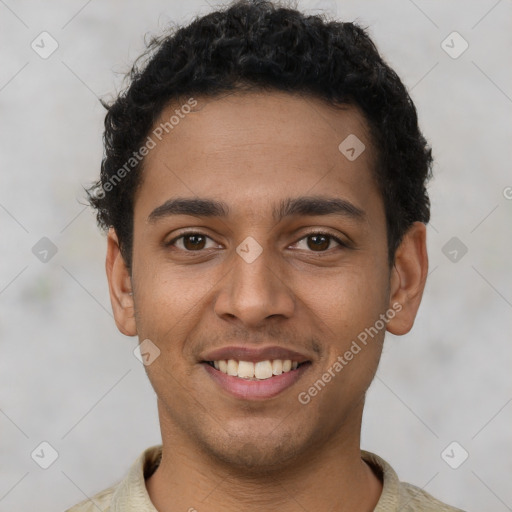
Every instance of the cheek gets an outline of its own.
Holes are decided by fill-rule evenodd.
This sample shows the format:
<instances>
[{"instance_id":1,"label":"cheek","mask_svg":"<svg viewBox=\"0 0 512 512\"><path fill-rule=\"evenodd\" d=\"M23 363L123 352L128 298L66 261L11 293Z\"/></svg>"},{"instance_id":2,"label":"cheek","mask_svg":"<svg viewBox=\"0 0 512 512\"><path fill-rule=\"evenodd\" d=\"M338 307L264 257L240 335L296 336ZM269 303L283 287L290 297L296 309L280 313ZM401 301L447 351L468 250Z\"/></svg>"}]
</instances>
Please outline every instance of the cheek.
<instances>
[{"instance_id":1,"label":"cheek","mask_svg":"<svg viewBox=\"0 0 512 512\"><path fill-rule=\"evenodd\" d=\"M211 269L203 272L192 271L184 267L180 268L169 264L161 263L150 265L143 265L144 258L140 258L141 264L134 262L133 274L135 285L135 306L139 336L158 339L162 341L170 339L183 339L187 334L198 322L197 317L204 308L209 292L219 279Z\"/></svg>"},{"instance_id":2,"label":"cheek","mask_svg":"<svg viewBox=\"0 0 512 512\"><path fill-rule=\"evenodd\" d=\"M312 278L297 277L297 282L301 281L300 287L303 300L307 308L326 325L331 328L331 334L345 339L349 336L357 335L360 330L373 324L387 305L387 293L388 284L385 273L375 267L358 264L339 268L329 274Z\"/></svg>"},{"instance_id":3,"label":"cheek","mask_svg":"<svg viewBox=\"0 0 512 512\"><path fill-rule=\"evenodd\" d=\"M382 349L382 343L385 330L381 328L380 315L386 311L386 283L378 273L359 266L352 269L344 268L335 276L322 280L323 286L313 285L304 288L305 305L311 318L310 323L315 326L317 335L325 350L325 357L302 390L302 398L312 403L318 417L328 418L325 428L335 427L347 412L360 403L374 377Z\"/></svg>"}]
</instances>

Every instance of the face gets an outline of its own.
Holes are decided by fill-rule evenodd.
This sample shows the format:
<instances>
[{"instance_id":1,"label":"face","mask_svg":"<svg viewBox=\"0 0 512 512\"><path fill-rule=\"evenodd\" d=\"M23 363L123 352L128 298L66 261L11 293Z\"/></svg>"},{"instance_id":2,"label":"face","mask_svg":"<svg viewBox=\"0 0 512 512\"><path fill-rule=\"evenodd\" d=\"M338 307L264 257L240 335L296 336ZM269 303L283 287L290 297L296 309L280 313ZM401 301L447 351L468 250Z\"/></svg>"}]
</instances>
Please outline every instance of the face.
<instances>
[{"instance_id":1,"label":"face","mask_svg":"<svg viewBox=\"0 0 512 512\"><path fill-rule=\"evenodd\" d=\"M116 321L123 333L150 340L161 352L145 369L157 395L162 430L213 459L241 468L274 468L324 450L333 440L358 443L364 396L378 366L385 329L381 318L400 300L402 312L392 311L398 335L412 326L410 307L406 304L400 255L391 269L387 259L386 225L383 201L372 174L374 152L364 118L354 107L334 108L316 99L279 93L250 93L196 99L198 104L146 155L142 180L134 205L133 259L131 276L124 266L112 232L110 236L107 266ZM337 147L351 134L365 144L365 150L354 160ZM179 105L168 106L155 126L168 120ZM416 236L414 255L423 252Z\"/></svg>"}]
</instances>

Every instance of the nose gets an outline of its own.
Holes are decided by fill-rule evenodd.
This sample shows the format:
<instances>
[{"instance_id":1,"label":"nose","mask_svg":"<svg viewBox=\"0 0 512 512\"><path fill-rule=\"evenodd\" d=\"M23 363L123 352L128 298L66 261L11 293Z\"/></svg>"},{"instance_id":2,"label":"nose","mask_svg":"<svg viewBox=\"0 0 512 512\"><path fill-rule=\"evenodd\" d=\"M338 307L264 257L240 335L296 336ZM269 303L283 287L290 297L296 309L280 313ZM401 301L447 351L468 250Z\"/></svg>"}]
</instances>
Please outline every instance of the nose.
<instances>
[{"instance_id":1,"label":"nose","mask_svg":"<svg viewBox=\"0 0 512 512\"><path fill-rule=\"evenodd\" d=\"M228 263L231 269L221 281L221 288L216 298L215 305L215 312L220 318L232 320L236 318L247 327L260 328L268 318L275 317L289 318L293 315L296 303L293 292L286 282L286 276L280 261L270 248L264 248L258 256L258 252L263 248L253 243L246 246L247 252L234 252Z\"/></svg>"}]
</instances>

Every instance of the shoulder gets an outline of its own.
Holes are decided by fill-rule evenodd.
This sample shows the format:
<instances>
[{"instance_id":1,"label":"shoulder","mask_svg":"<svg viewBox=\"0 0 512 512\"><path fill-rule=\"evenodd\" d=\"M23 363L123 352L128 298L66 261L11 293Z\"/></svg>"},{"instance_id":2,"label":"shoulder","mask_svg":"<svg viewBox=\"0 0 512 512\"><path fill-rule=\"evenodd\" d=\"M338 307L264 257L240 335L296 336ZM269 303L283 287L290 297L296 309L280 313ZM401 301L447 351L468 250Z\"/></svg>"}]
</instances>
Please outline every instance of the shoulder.
<instances>
[{"instance_id":1,"label":"shoulder","mask_svg":"<svg viewBox=\"0 0 512 512\"><path fill-rule=\"evenodd\" d=\"M422 511L423 512L465 512L460 509L453 507L440 501L422 489L414 485L404 482L400 482L400 502L401 506L400 510L404 512Z\"/></svg>"},{"instance_id":2,"label":"shoulder","mask_svg":"<svg viewBox=\"0 0 512 512\"><path fill-rule=\"evenodd\" d=\"M110 512L111 508L110 507L112 497L116 489L116 486L112 486L98 493L89 499L84 500L71 507L64 512L97 512L99 509L103 512Z\"/></svg>"},{"instance_id":3,"label":"shoulder","mask_svg":"<svg viewBox=\"0 0 512 512\"><path fill-rule=\"evenodd\" d=\"M440 501L424 490L416 486L409 483L400 481L397 474L390 464L382 458L371 452L361 450L361 457L373 470L376 475L381 479L383 486L381 495L374 512L393 512L397 511L404 512L464 512L464 511L446 504Z\"/></svg>"},{"instance_id":4,"label":"shoulder","mask_svg":"<svg viewBox=\"0 0 512 512\"><path fill-rule=\"evenodd\" d=\"M162 453L162 445L155 445L144 450L133 463L124 478L108 488L78 503L64 512L110 512L116 510L133 510L139 512L145 511L150 512L156 512L151 503L145 484L145 478L149 477L156 469L159 465Z\"/></svg>"}]
</instances>

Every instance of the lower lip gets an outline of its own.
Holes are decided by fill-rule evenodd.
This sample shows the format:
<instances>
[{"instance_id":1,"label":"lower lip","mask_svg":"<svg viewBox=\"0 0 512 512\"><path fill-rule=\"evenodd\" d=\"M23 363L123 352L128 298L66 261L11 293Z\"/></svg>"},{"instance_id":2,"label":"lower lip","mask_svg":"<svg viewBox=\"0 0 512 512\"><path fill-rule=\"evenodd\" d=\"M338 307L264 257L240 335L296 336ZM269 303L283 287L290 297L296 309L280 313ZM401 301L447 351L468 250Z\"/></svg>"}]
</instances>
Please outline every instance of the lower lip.
<instances>
[{"instance_id":1,"label":"lower lip","mask_svg":"<svg viewBox=\"0 0 512 512\"><path fill-rule=\"evenodd\" d=\"M221 388L234 397L246 400L263 400L275 397L298 381L311 365L309 362L300 366L296 369L264 380L250 380L228 375L214 368L206 363L202 364L206 371Z\"/></svg>"}]
</instances>

